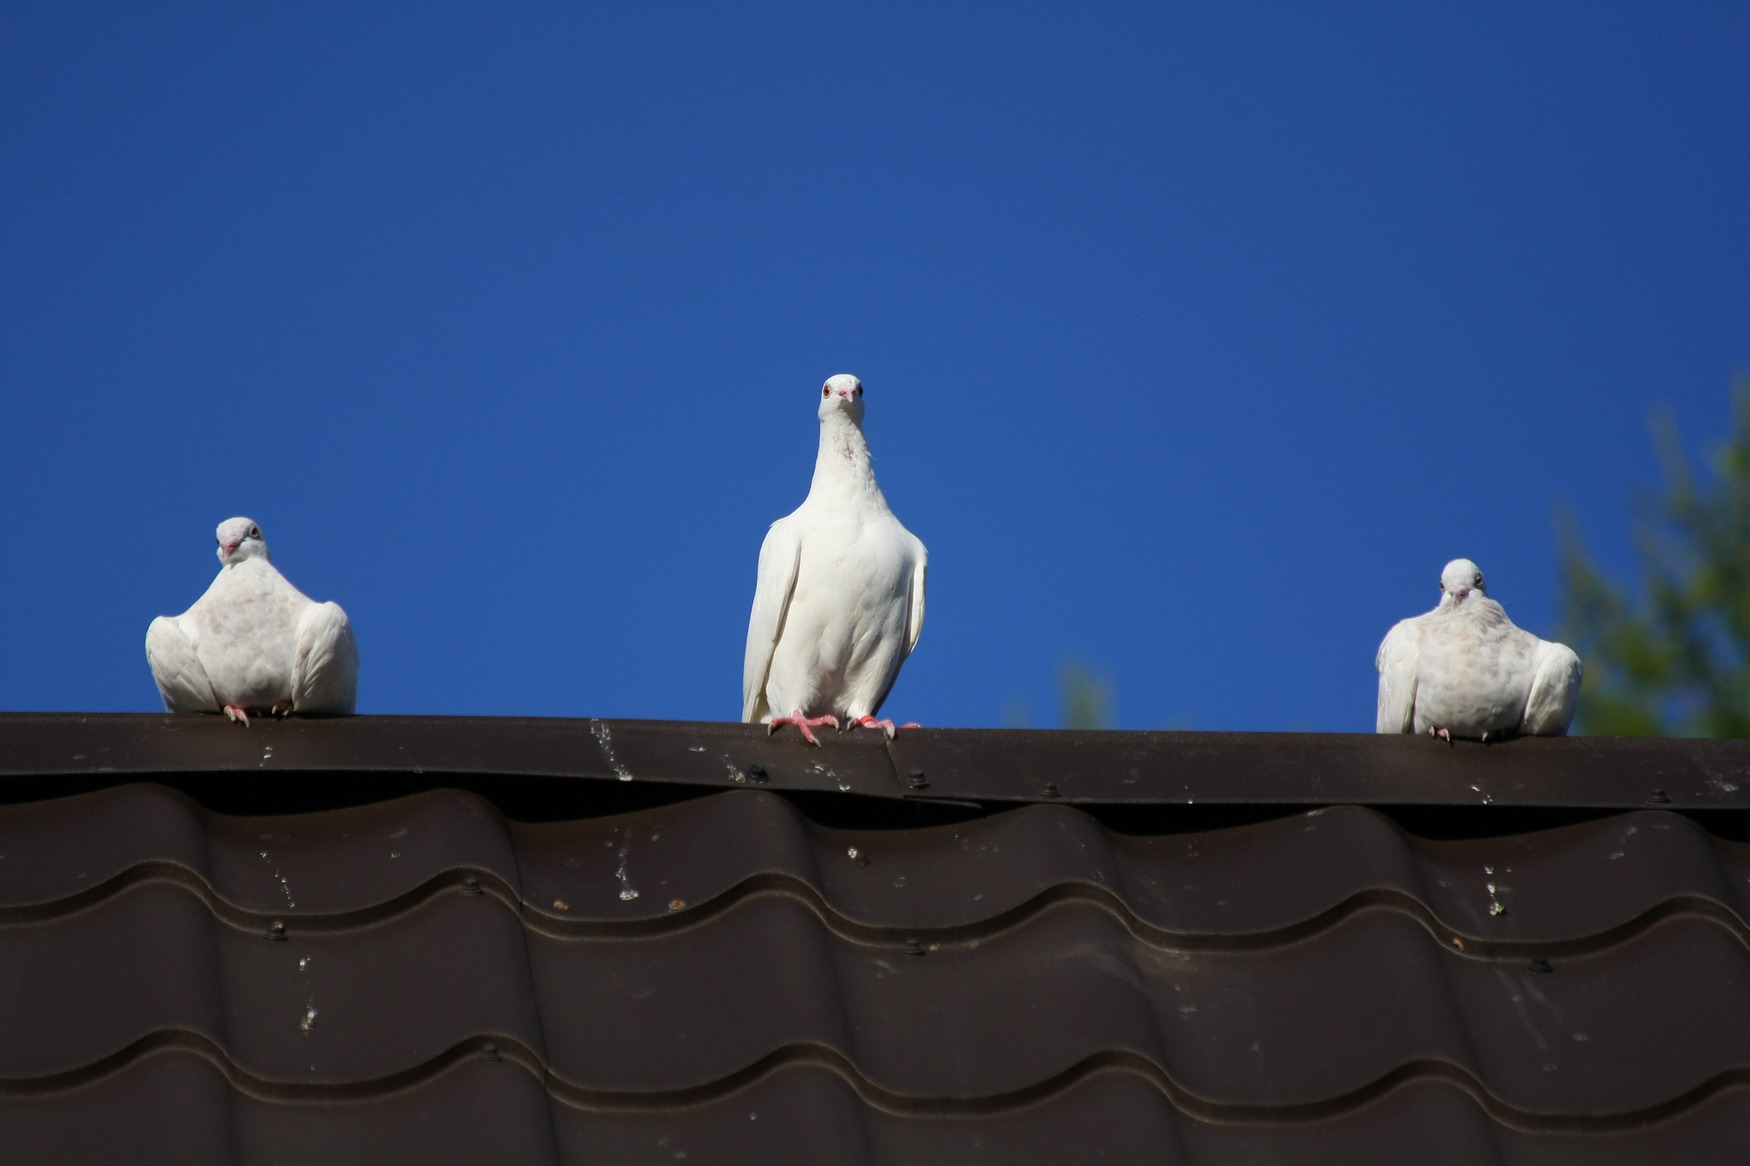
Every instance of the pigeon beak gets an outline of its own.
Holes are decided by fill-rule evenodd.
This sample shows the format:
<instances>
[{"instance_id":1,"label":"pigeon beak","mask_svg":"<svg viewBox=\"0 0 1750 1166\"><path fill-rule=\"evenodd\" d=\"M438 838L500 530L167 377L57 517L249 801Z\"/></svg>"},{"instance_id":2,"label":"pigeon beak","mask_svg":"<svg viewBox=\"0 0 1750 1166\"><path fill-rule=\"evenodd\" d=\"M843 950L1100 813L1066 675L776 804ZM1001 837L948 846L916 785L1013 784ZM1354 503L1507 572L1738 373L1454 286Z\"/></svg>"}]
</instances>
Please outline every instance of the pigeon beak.
<instances>
[{"instance_id":1,"label":"pigeon beak","mask_svg":"<svg viewBox=\"0 0 1750 1166\"><path fill-rule=\"evenodd\" d=\"M221 548L224 554L228 556L235 552L240 543L236 540L221 542Z\"/></svg>"}]
</instances>

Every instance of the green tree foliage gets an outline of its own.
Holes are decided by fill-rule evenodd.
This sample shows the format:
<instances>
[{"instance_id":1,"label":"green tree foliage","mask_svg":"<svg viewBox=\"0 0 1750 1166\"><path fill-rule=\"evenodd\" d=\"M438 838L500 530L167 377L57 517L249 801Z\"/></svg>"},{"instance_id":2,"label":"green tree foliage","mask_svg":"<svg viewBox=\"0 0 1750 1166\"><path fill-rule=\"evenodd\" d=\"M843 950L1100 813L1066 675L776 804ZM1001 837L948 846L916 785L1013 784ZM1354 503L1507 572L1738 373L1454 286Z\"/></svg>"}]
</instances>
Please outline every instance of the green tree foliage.
<instances>
[{"instance_id":1,"label":"green tree foliage","mask_svg":"<svg viewBox=\"0 0 1750 1166\"><path fill-rule=\"evenodd\" d=\"M1061 666L1059 673L1059 685L1062 708L1062 724L1065 729L1103 730L1113 728L1112 704L1113 698L1113 684L1108 678L1094 673L1080 663L1072 661Z\"/></svg>"},{"instance_id":2,"label":"green tree foliage","mask_svg":"<svg viewBox=\"0 0 1750 1166\"><path fill-rule=\"evenodd\" d=\"M1730 438L1713 456L1709 482L1697 482L1670 414L1655 418L1654 433L1664 466L1665 492L1644 502L1635 528L1645 584L1635 599L1591 563L1572 518L1565 521L1563 559L1563 638L1583 657L1584 679L1576 729L1589 735L1750 737L1750 378L1736 385Z\"/></svg>"},{"instance_id":3,"label":"green tree foliage","mask_svg":"<svg viewBox=\"0 0 1750 1166\"><path fill-rule=\"evenodd\" d=\"M1113 685L1109 678L1094 672L1078 661L1068 660L1060 666L1058 676L1059 696L1061 708L1061 727L1068 729L1109 729L1113 727L1112 705ZM1031 718L1024 702L1012 701L1005 708L1004 721L1011 728L1029 728Z\"/></svg>"}]
</instances>

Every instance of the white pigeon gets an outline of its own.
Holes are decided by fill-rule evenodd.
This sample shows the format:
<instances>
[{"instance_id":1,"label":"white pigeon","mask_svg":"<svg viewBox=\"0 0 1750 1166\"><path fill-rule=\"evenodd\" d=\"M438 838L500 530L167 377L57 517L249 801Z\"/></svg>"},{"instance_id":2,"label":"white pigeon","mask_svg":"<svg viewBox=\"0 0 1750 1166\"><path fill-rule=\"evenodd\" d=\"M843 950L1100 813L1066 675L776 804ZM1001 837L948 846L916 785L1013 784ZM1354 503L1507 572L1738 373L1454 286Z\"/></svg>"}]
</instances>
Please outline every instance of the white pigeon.
<instances>
[{"instance_id":1,"label":"white pigeon","mask_svg":"<svg viewBox=\"0 0 1750 1166\"><path fill-rule=\"evenodd\" d=\"M1442 600L1431 612L1399 621L1384 638L1376 658L1379 680L1376 731L1380 733L1429 733L1450 740L1454 736L1489 738L1514 734L1565 735L1576 709L1582 673L1580 658L1566 645L1545 641L1513 624L1499 603L1485 595L1484 576L1473 561L1458 558L1445 566L1441 579Z\"/></svg>"},{"instance_id":2,"label":"white pigeon","mask_svg":"<svg viewBox=\"0 0 1750 1166\"><path fill-rule=\"evenodd\" d=\"M220 524L216 531L221 570L206 592L183 615L154 618L145 637L148 660L167 712L222 712L247 726L250 713L325 715L351 715L355 708L358 653L347 616L335 602L315 603L292 586L272 564L258 524L240 516Z\"/></svg>"},{"instance_id":3,"label":"white pigeon","mask_svg":"<svg viewBox=\"0 0 1750 1166\"><path fill-rule=\"evenodd\" d=\"M857 377L839 373L823 383L817 412L820 423L819 451L809 494L797 510L772 524L762 544L745 653L742 718L747 722L797 726L807 741L819 745L810 727L825 724L882 728L891 739L895 732L893 721L874 719L906 659L918 641L925 610L926 547L895 518L876 482L862 426L864 389Z\"/></svg>"}]
</instances>

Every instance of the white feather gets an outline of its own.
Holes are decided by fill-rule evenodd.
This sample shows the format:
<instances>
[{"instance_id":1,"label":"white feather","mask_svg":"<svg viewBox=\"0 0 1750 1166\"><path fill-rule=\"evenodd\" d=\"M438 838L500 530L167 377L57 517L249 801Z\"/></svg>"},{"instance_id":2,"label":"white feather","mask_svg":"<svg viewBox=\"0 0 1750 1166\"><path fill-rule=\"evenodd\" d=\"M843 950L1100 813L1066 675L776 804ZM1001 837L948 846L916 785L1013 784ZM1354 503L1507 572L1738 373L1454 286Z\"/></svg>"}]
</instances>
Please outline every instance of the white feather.
<instances>
[{"instance_id":1,"label":"white feather","mask_svg":"<svg viewBox=\"0 0 1750 1166\"><path fill-rule=\"evenodd\" d=\"M774 651L783 629L785 617L797 579L800 546L786 518L773 523L763 541L759 557L755 595L749 623L744 662L742 721L763 723L772 714L765 702L765 690Z\"/></svg>"},{"instance_id":2,"label":"white feather","mask_svg":"<svg viewBox=\"0 0 1750 1166\"><path fill-rule=\"evenodd\" d=\"M291 696L294 711L308 715L350 715L355 709L358 660L357 646L347 617L340 605L331 602L311 603L297 619Z\"/></svg>"},{"instance_id":3,"label":"white feather","mask_svg":"<svg viewBox=\"0 0 1750 1166\"><path fill-rule=\"evenodd\" d=\"M1566 645L1539 640L1536 669L1524 711L1522 732L1535 735L1564 735L1576 711L1582 675L1580 658Z\"/></svg>"},{"instance_id":4,"label":"white feather","mask_svg":"<svg viewBox=\"0 0 1750 1166\"><path fill-rule=\"evenodd\" d=\"M178 617L157 617L150 623L146 639L146 651L155 682L167 711L218 711L220 704L194 647L178 623Z\"/></svg>"},{"instance_id":5,"label":"white feather","mask_svg":"<svg viewBox=\"0 0 1750 1166\"><path fill-rule=\"evenodd\" d=\"M1400 733L1412 731L1415 698L1420 624L1413 618L1397 622L1382 642L1376 657L1376 667L1379 673L1379 685L1376 727L1377 733Z\"/></svg>"}]
</instances>

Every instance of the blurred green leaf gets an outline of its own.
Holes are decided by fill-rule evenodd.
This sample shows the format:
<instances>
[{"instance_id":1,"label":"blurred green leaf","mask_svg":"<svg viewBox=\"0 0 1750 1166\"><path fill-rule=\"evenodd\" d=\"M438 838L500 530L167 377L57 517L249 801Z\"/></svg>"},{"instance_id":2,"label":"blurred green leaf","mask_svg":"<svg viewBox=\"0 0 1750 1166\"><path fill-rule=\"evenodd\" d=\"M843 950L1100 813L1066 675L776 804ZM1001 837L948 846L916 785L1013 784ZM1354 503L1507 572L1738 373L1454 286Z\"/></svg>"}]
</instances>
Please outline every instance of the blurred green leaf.
<instances>
[{"instance_id":1,"label":"blurred green leaf","mask_svg":"<svg viewBox=\"0 0 1750 1166\"><path fill-rule=\"evenodd\" d=\"M1103 730L1113 728L1113 685L1110 678L1093 672L1079 662L1067 661L1059 669L1059 684L1062 707L1062 724L1065 729Z\"/></svg>"}]
</instances>

